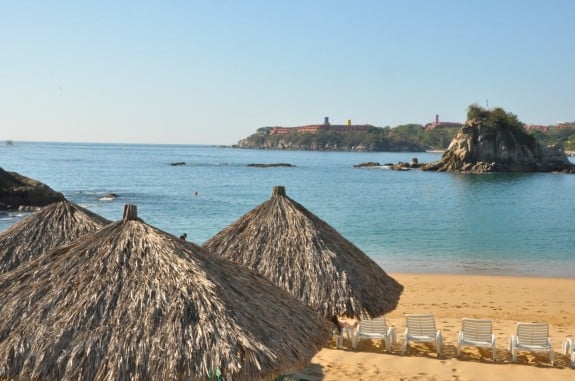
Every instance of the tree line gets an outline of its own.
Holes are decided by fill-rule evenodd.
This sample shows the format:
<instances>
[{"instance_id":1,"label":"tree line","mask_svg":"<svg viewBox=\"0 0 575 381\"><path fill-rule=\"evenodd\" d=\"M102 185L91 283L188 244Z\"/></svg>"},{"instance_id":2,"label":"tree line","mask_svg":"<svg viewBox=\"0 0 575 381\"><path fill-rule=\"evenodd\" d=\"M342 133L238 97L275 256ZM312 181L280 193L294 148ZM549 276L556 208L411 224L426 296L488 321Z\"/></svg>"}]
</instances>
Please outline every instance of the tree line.
<instances>
[{"instance_id":1,"label":"tree line","mask_svg":"<svg viewBox=\"0 0 575 381\"><path fill-rule=\"evenodd\" d=\"M241 141L238 146L246 148L322 150L398 151L414 152L430 150L445 150L460 130L456 127L448 126L444 127L440 125L433 128L427 128L420 124L405 124L394 127L372 127L365 131L358 131L338 132L327 129L312 133L291 132L286 134L270 135L271 127L262 127L254 134ZM468 107L467 120L475 120L489 128L507 128L519 133L518 136L524 136L524 143L530 145L537 141L547 146L552 145L561 145L567 151L575 151L575 122L562 124L558 127L551 127L547 132L535 129L525 130L524 125L514 114L507 112L501 108L485 109L477 105L472 105Z\"/></svg>"}]
</instances>

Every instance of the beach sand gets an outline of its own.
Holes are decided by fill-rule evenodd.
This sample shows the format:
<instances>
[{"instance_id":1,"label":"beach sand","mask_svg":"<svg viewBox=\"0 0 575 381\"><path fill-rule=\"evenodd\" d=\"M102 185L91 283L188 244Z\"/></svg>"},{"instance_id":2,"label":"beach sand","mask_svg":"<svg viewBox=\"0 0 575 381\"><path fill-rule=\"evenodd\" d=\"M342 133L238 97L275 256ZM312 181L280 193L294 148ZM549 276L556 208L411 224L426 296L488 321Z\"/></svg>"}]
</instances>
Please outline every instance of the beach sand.
<instances>
[{"instance_id":1,"label":"beach sand","mask_svg":"<svg viewBox=\"0 0 575 381\"><path fill-rule=\"evenodd\" d=\"M464 380L575 380L575 369L570 368L568 359L561 354L563 340L568 336L575 336L575 279L562 279L486 276L414 274L390 274L406 287L397 308L386 316L387 321L397 329L398 341L389 355L379 341L362 340L357 351L352 351L350 342L345 338L343 348L336 349L334 339L328 347L321 350L298 376L311 380ZM510 335L514 334L516 322L539 322L549 322L555 357L555 366L551 366L546 353L519 352L516 364L511 362L511 356L508 349ZM407 355L400 355L406 313L433 313L444 338L443 356L438 357L432 344L420 343L410 344ZM497 348L495 364L489 349L464 347L460 359L456 359L457 336L463 317L492 319Z\"/></svg>"}]
</instances>

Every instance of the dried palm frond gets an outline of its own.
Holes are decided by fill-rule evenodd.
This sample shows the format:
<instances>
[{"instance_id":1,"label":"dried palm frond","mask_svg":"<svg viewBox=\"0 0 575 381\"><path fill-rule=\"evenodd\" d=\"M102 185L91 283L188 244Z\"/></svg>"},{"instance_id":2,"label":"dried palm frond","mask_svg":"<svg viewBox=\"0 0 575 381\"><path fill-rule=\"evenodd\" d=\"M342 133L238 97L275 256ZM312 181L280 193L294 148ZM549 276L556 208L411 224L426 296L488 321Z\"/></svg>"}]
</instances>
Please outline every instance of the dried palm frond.
<instances>
[{"instance_id":1,"label":"dried palm frond","mask_svg":"<svg viewBox=\"0 0 575 381\"><path fill-rule=\"evenodd\" d=\"M267 380L307 364L315 353L330 340L330 328L318 314L257 274L145 223L136 217L136 207L128 206L123 220L111 224L68 245L51 250L37 259L0 276L0 379L3 367L6 378L17 380L204 380L219 371L226 380Z\"/></svg>"},{"instance_id":2,"label":"dried palm frond","mask_svg":"<svg viewBox=\"0 0 575 381\"><path fill-rule=\"evenodd\" d=\"M49 205L26 217L4 231L0 233L0 274L14 269L21 264L32 260L52 248L70 243L84 235L99 229L111 222L108 220L82 207L67 201L61 201Z\"/></svg>"},{"instance_id":3,"label":"dried palm frond","mask_svg":"<svg viewBox=\"0 0 575 381\"><path fill-rule=\"evenodd\" d=\"M342 315L359 318L373 317L385 314L396 308L403 288L400 284L387 274L380 266L328 224L286 195L284 187L278 186L273 189L272 198L250 211L207 241L203 246L211 252L218 254L257 272L292 294L327 318Z\"/></svg>"}]
</instances>

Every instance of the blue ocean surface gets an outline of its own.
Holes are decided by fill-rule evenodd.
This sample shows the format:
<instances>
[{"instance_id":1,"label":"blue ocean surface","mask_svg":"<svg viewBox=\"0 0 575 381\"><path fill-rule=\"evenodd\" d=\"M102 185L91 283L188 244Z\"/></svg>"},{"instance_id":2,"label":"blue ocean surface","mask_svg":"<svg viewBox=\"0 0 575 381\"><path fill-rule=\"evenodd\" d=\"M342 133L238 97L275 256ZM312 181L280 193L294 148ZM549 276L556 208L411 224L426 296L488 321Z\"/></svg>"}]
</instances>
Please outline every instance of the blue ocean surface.
<instances>
[{"instance_id":1,"label":"blue ocean surface","mask_svg":"<svg viewBox=\"0 0 575 381\"><path fill-rule=\"evenodd\" d=\"M249 211L270 198L273 186L284 185L288 196L331 225L389 272L479 274L575 277L575 175L540 173L478 175L425 172L417 170L395 171L378 168L353 168L357 164L374 160L382 164L418 159L420 163L438 160L440 153L372 153L246 150L215 146L54 143L16 142L12 145L0 145L0 167L38 180L63 193L68 199L112 220L121 219L124 204L137 204L139 217L148 223L177 236L187 232L188 240L201 244ZM0 232L22 218L26 213L0 213ZM293 167L251 168L249 164L290 163ZM109 192L120 196L113 200L100 200ZM169 165L178 162L186 165Z\"/></svg>"}]
</instances>

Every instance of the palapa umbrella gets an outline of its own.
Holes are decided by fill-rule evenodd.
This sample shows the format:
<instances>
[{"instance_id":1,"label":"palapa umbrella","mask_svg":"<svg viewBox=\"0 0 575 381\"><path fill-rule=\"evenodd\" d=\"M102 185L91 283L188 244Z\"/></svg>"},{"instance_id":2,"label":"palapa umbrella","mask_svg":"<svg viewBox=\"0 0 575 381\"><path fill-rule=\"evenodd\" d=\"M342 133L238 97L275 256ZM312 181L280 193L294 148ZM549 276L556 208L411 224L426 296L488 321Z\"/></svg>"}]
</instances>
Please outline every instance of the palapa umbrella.
<instances>
[{"instance_id":1,"label":"palapa umbrella","mask_svg":"<svg viewBox=\"0 0 575 381\"><path fill-rule=\"evenodd\" d=\"M324 317L343 316L362 318L380 316L396 308L403 287L386 273L382 268L332 227L286 195L284 186L273 187L272 198L256 207L206 242L203 246L210 251L254 270L316 310Z\"/></svg>"},{"instance_id":2,"label":"palapa umbrella","mask_svg":"<svg viewBox=\"0 0 575 381\"><path fill-rule=\"evenodd\" d=\"M123 220L111 224L68 245L51 250L36 260L0 276L0 366L8 379L21 380L206 380L220 374L227 380L266 380L307 364L318 350L330 340L330 327L317 313L257 274L147 224L137 218L135 206L127 204Z\"/></svg>"},{"instance_id":3,"label":"palapa umbrella","mask_svg":"<svg viewBox=\"0 0 575 381\"><path fill-rule=\"evenodd\" d=\"M80 206L68 201L60 201L44 207L16 223L4 231L0 233L0 274L14 269L20 265L36 258L45 252L55 247L67 244L90 232L97 230L110 223L108 220Z\"/></svg>"}]
</instances>

